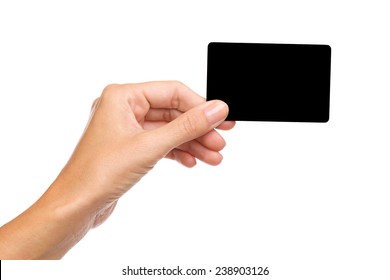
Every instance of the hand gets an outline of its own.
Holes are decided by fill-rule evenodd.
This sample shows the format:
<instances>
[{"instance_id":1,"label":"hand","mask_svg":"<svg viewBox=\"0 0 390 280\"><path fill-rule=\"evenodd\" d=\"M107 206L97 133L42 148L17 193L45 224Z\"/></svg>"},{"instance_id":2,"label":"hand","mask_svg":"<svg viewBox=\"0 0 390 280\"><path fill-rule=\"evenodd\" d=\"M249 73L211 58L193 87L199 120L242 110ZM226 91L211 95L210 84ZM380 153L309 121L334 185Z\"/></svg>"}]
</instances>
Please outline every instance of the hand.
<instances>
[{"instance_id":1,"label":"hand","mask_svg":"<svg viewBox=\"0 0 390 280\"><path fill-rule=\"evenodd\" d=\"M83 136L68 164L60 176L74 185L75 177L79 183L71 193L82 199L91 203L98 211L98 219L94 225L101 223L107 215L102 215L102 209L106 209L104 213L110 213L115 203L127 190L141 179L158 161L164 157L176 160L189 168L196 164L196 158L212 165L218 165L223 158L219 152L225 145L224 140L214 128L225 129L230 129L234 126L234 122L223 122L229 112L226 104L220 101L214 101L208 102L180 82L151 82L139 84L111 85L105 88L102 95L93 104L90 120Z\"/></svg>"},{"instance_id":2,"label":"hand","mask_svg":"<svg viewBox=\"0 0 390 280\"><path fill-rule=\"evenodd\" d=\"M60 258L72 247L92 228L102 223L112 212L119 198L143 177L163 157L175 160L188 167L193 167L198 159L212 165L218 165L222 159L220 151L225 145L224 139L214 128L229 130L234 126L235 122L223 122L228 113L228 106L221 101L206 101L180 82L150 82L137 84L111 85L105 88L101 96L93 103L90 120L72 156L55 181L41 198L31 207L18 217L0 229L0 258Z\"/></svg>"}]
</instances>

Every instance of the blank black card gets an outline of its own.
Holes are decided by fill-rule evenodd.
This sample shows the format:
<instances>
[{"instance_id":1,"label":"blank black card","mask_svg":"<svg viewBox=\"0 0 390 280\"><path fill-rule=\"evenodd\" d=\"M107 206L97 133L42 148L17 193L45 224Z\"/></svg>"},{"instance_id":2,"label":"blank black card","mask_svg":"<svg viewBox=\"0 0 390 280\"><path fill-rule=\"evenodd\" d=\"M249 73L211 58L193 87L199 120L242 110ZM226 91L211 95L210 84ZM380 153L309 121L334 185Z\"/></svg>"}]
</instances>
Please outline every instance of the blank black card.
<instances>
[{"instance_id":1,"label":"blank black card","mask_svg":"<svg viewBox=\"0 0 390 280\"><path fill-rule=\"evenodd\" d=\"M331 60L331 47L326 45L292 44L244 43L231 43L213 42L208 45L207 72L207 100L218 99L225 101L229 106L229 114L227 120L260 121L305 122L327 122L329 118L330 82Z\"/></svg>"}]
</instances>

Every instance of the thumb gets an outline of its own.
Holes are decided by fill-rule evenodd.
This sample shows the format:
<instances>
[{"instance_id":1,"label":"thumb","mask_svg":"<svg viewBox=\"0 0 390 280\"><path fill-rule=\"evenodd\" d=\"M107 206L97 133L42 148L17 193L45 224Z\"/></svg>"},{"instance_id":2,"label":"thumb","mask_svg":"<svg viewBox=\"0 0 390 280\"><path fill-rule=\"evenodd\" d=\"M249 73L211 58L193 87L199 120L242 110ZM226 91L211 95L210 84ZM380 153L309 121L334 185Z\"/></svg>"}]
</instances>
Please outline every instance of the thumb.
<instances>
[{"instance_id":1,"label":"thumb","mask_svg":"<svg viewBox=\"0 0 390 280\"><path fill-rule=\"evenodd\" d=\"M154 136L150 135L155 139L158 139L159 152L164 155L168 153L169 151L182 144L197 138L205 134L219 125L224 121L228 114L228 108L227 104L219 100L212 100L214 101L209 101L195 107L184 113L180 116L166 125L153 131Z\"/></svg>"}]
</instances>

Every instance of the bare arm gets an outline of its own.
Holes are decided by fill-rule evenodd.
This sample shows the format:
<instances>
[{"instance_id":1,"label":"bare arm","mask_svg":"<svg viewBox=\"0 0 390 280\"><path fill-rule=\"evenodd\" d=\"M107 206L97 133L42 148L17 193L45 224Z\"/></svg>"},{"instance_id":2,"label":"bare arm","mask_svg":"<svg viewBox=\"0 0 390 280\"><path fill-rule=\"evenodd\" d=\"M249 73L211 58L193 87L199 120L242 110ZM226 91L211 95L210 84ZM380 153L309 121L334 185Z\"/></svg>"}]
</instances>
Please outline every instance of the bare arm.
<instances>
[{"instance_id":1,"label":"bare arm","mask_svg":"<svg viewBox=\"0 0 390 280\"><path fill-rule=\"evenodd\" d=\"M228 113L228 106L220 101L206 101L180 82L149 82L149 83L114 85L108 86L94 103L88 124L72 156L57 178L37 202L16 218L0 228L0 259L58 259L64 256L88 231L104 222L113 211L119 198L143 177L161 159L165 157L175 160L188 167L193 167L198 159L212 165L217 165L223 160L220 151L225 145L224 139L214 128L229 130L234 126L235 122L223 122Z\"/></svg>"}]
</instances>

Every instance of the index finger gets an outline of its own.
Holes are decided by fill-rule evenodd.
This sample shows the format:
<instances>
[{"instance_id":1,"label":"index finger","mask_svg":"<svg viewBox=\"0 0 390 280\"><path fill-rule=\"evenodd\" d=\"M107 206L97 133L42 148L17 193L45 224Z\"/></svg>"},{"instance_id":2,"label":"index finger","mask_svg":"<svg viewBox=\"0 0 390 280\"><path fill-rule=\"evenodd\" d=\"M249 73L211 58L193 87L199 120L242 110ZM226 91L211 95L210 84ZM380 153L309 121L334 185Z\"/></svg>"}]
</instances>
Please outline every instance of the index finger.
<instances>
[{"instance_id":1,"label":"index finger","mask_svg":"<svg viewBox=\"0 0 390 280\"><path fill-rule=\"evenodd\" d=\"M205 102L205 99L193 91L183 83L176 81L157 81L153 82L149 82L134 84L132 84L132 89L136 92L142 94L148 103L151 108L177 109L182 112L185 112L192 108Z\"/></svg>"}]
</instances>

